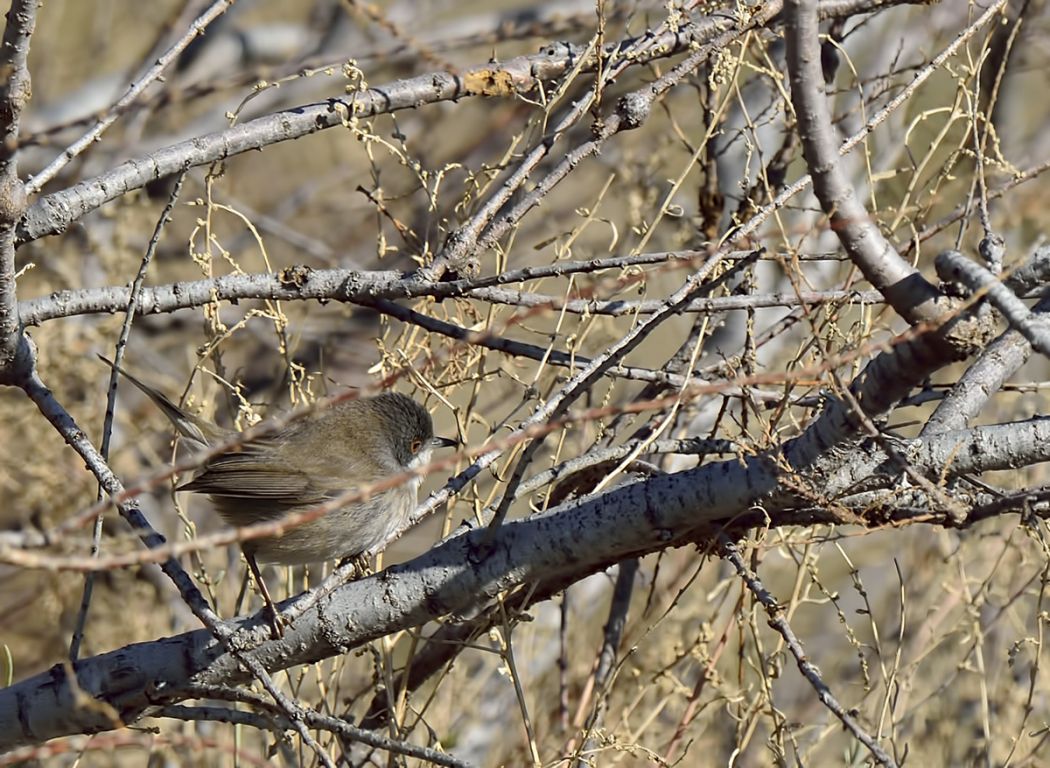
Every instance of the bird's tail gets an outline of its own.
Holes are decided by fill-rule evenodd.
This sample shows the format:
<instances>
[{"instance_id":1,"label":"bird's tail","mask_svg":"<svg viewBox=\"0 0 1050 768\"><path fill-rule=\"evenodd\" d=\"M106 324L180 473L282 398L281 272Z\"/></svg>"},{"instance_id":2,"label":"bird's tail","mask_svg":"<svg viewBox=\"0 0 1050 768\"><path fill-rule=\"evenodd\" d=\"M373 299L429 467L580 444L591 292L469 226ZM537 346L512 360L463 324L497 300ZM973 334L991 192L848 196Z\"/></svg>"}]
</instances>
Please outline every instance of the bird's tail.
<instances>
[{"instance_id":1,"label":"bird's tail","mask_svg":"<svg viewBox=\"0 0 1050 768\"><path fill-rule=\"evenodd\" d=\"M160 409L180 434L203 447L226 438L227 433L219 427L184 410L160 392L142 381L99 353L100 359L127 379L151 399Z\"/></svg>"}]
</instances>

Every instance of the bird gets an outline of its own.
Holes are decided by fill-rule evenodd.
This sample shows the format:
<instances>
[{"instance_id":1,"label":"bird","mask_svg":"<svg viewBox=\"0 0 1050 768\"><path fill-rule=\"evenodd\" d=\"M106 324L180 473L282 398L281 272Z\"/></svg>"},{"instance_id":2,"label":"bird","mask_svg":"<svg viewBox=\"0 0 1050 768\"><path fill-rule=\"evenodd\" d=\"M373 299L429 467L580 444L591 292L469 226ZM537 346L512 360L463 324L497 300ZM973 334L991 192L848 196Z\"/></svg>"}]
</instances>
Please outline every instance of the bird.
<instances>
[{"instance_id":1,"label":"bird","mask_svg":"<svg viewBox=\"0 0 1050 768\"><path fill-rule=\"evenodd\" d=\"M222 519L234 528L273 521L330 501L346 493L428 465L434 449L458 445L455 439L435 437L430 413L410 396L388 391L378 395L342 401L296 420L267 436L245 440L208 459L190 480L175 488L206 495ZM406 522L416 506L422 476L414 473L408 480L347 503L275 535L242 541L243 554L270 612L275 635L283 634L283 623L259 571L258 563L294 565L358 557L382 548ZM100 358L143 392L158 406L179 433L199 449L231 441L237 434L189 413L164 395L100 354Z\"/></svg>"}]
</instances>

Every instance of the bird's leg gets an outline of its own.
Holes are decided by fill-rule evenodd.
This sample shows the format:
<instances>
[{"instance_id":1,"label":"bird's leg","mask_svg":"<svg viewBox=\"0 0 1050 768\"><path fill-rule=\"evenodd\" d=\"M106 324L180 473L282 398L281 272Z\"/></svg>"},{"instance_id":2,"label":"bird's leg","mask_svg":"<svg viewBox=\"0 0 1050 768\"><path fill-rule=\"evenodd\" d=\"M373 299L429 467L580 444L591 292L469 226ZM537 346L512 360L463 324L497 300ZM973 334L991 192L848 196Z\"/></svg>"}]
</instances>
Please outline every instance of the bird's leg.
<instances>
[{"instance_id":1,"label":"bird's leg","mask_svg":"<svg viewBox=\"0 0 1050 768\"><path fill-rule=\"evenodd\" d=\"M276 639L283 636L285 622L279 613L269 593L267 586L260 573L254 554L245 551L244 554L250 570L255 581L258 586L263 598L270 613L273 638Z\"/></svg>"},{"instance_id":2,"label":"bird's leg","mask_svg":"<svg viewBox=\"0 0 1050 768\"><path fill-rule=\"evenodd\" d=\"M373 574L373 559L365 554L360 554L353 559L354 561L356 571L355 578L361 578Z\"/></svg>"},{"instance_id":3,"label":"bird's leg","mask_svg":"<svg viewBox=\"0 0 1050 768\"><path fill-rule=\"evenodd\" d=\"M239 615L245 603L250 583L252 579L248 571L243 573L241 585L235 601L234 612L233 610L234 615Z\"/></svg>"},{"instance_id":4,"label":"bird's leg","mask_svg":"<svg viewBox=\"0 0 1050 768\"><path fill-rule=\"evenodd\" d=\"M362 553L360 554L344 558L338 562L338 566L341 567L347 564L353 564L355 572L352 579L356 580L372 573L372 559L366 554Z\"/></svg>"}]
</instances>

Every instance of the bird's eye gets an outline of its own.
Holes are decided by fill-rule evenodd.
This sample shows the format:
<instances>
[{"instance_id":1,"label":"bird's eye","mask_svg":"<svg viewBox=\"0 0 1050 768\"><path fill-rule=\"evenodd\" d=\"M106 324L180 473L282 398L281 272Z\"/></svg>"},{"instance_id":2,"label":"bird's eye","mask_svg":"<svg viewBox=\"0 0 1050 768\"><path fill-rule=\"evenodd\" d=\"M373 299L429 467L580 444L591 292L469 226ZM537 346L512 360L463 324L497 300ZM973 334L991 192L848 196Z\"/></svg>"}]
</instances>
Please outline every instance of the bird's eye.
<instances>
[{"instance_id":1,"label":"bird's eye","mask_svg":"<svg viewBox=\"0 0 1050 768\"><path fill-rule=\"evenodd\" d=\"M414 439L410 445L410 450L413 454L418 453L422 446L422 441L418 439Z\"/></svg>"}]
</instances>

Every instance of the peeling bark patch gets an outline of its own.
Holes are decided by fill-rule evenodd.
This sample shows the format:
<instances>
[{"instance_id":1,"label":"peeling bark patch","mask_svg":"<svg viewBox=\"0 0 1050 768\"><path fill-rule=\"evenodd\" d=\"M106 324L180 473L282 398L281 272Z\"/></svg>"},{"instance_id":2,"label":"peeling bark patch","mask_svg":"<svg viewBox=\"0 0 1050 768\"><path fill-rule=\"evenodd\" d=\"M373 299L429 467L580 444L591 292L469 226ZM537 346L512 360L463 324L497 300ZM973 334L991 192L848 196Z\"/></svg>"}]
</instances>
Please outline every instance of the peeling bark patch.
<instances>
[{"instance_id":1,"label":"peeling bark patch","mask_svg":"<svg viewBox=\"0 0 1050 768\"><path fill-rule=\"evenodd\" d=\"M515 96L519 90L512 75L507 71L499 69L480 69L468 73L463 76L463 82L466 92L473 95L494 96Z\"/></svg>"}]
</instances>

